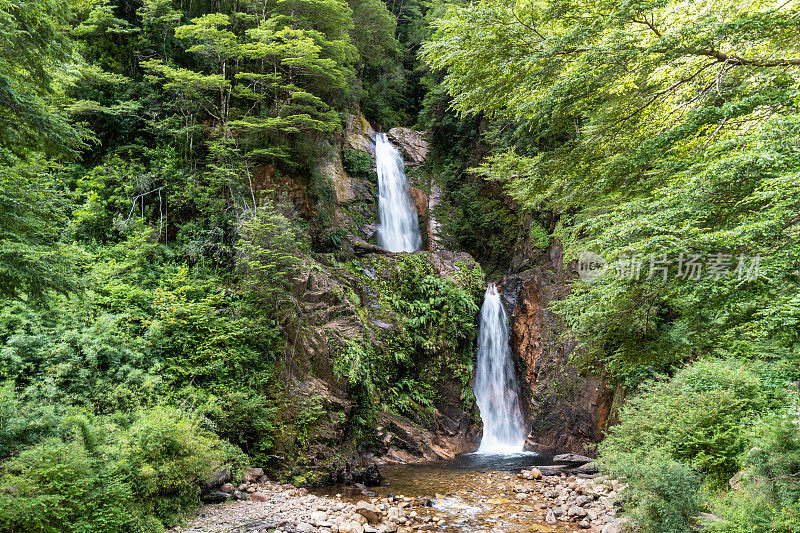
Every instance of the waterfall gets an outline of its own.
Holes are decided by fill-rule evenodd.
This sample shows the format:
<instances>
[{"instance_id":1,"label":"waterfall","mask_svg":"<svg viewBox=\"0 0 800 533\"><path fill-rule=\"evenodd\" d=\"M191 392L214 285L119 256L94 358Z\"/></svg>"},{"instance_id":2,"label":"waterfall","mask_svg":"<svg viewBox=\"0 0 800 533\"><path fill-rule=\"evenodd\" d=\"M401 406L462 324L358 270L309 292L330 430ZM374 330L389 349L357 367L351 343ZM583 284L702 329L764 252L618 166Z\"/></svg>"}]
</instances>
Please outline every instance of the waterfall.
<instances>
[{"instance_id":1,"label":"waterfall","mask_svg":"<svg viewBox=\"0 0 800 533\"><path fill-rule=\"evenodd\" d=\"M474 391L483 424L483 435L478 453L491 454L516 453L522 452L524 441L524 433L517 392L517 387L509 341L507 317L495 284L489 284L481 310L476 373Z\"/></svg>"},{"instance_id":2,"label":"waterfall","mask_svg":"<svg viewBox=\"0 0 800 533\"><path fill-rule=\"evenodd\" d=\"M404 163L401 155L389 141L384 133L377 133L375 150L379 189L379 209L380 225L378 231L378 242L384 248L393 252L411 252L421 248L421 238L416 211L411 204L408 192L408 186L404 171Z\"/></svg>"}]
</instances>

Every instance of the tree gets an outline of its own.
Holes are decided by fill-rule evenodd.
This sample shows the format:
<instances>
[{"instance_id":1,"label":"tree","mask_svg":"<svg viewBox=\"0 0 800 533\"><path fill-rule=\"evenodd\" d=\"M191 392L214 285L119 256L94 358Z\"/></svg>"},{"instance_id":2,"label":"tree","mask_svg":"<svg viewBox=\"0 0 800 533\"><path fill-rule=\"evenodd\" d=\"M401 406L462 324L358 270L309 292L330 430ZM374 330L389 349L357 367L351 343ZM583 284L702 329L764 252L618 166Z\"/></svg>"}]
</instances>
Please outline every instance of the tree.
<instances>
[{"instance_id":1,"label":"tree","mask_svg":"<svg viewBox=\"0 0 800 533\"><path fill-rule=\"evenodd\" d=\"M623 375L642 364L668 364L698 351L787 352L797 345L797 251L800 160L794 147L800 141L797 115L800 75L800 13L795 3L717 1L691 7L672 1L661 2L605 0L599 3L543 0L522 3L486 0L461 7L451 7L422 53L432 67L446 70L443 82L459 111L512 121L528 129L558 136L558 142L496 152L478 170L483 176L505 182L507 191L528 210L553 210L560 218L557 234L567 246L567 261L588 248L600 252L612 263L639 255L644 279L605 278L590 285L578 285L561 309L605 365ZM680 254L724 261L724 275L703 273L701 280L675 279ZM763 257L762 276L746 280L736 275L739 257L755 258ZM672 257L668 279L649 275L648 257Z\"/></svg>"},{"instance_id":2,"label":"tree","mask_svg":"<svg viewBox=\"0 0 800 533\"><path fill-rule=\"evenodd\" d=\"M57 78L63 77L65 64L70 61L71 43L63 28L68 13L66 4L61 0L44 0L40 2L24 2L20 0L8 0L0 4L0 164L6 164L26 157L35 150L44 150L51 154L75 153L82 145L80 132L74 126L70 125L56 106L54 84Z\"/></svg>"}]
</instances>

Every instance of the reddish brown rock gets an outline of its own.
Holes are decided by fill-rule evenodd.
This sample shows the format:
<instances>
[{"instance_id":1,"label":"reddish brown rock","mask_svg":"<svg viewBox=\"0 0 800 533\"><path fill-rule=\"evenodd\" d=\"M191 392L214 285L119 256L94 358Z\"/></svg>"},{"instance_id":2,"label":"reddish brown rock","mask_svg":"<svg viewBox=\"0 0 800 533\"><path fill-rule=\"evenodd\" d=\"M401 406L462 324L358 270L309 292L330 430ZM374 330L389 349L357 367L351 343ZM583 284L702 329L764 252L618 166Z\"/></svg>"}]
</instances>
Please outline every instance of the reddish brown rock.
<instances>
[{"instance_id":1,"label":"reddish brown rock","mask_svg":"<svg viewBox=\"0 0 800 533\"><path fill-rule=\"evenodd\" d=\"M512 332L511 338L513 353L520 358L517 366L524 369L524 373L518 372L524 401L522 407L527 424L531 431L526 444L526 449L547 453L590 452L601 437L608 423L613 404L622 398L620 393L615 394L607 377L602 374L581 373L569 361L578 349L578 343L566 328L561 318L549 308L550 304L567 296L569 292L569 282L574 276L574 264L564 268L561 244L556 241L546 251L529 252L525 261L530 268L520 273L504 277L500 286L504 301L511 314Z\"/></svg>"}]
</instances>

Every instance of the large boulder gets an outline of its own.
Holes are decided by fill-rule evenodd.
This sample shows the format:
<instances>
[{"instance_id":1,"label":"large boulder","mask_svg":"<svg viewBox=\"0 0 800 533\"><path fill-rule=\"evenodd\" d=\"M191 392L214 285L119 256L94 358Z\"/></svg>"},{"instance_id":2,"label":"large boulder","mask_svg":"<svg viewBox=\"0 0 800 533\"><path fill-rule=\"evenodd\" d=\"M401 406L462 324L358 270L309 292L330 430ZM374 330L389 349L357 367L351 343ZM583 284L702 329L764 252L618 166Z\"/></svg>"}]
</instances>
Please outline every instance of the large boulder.
<instances>
[{"instance_id":1,"label":"large boulder","mask_svg":"<svg viewBox=\"0 0 800 533\"><path fill-rule=\"evenodd\" d=\"M582 455L571 453L567 454L561 454L553 456L553 461L557 463L584 464L592 462L593 460L592 458Z\"/></svg>"},{"instance_id":2,"label":"large boulder","mask_svg":"<svg viewBox=\"0 0 800 533\"><path fill-rule=\"evenodd\" d=\"M202 482L202 487L206 492L210 492L218 488L232 480L231 469L227 466L220 466L212 471L212 473Z\"/></svg>"},{"instance_id":3,"label":"large boulder","mask_svg":"<svg viewBox=\"0 0 800 533\"><path fill-rule=\"evenodd\" d=\"M423 132L418 131L402 127L391 128L387 133L388 139L396 146L403 156L407 166L414 168L418 168L427 158L429 151L429 143L425 140Z\"/></svg>"},{"instance_id":4,"label":"large boulder","mask_svg":"<svg viewBox=\"0 0 800 533\"><path fill-rule=\"evenodd\" d=\"M226 502L230 496L230 494L223 492L219 491L215 491L210 493L202 495L200 499L203 503L210 504L217 504Z\"/></svg>"},{"instance_id":5,"label":"large boulder","mask_svg":"<svg viewBox=\"0 0 800 533\"><path fill-rule=\"evenodd\" d=\"M375 145L374 140L376 135L375 131L366 118L361 115L351 115L349 119L344 138L344 148L348 149L364 151L374 157L375 153Z\"/></svg>"}]
</instances>

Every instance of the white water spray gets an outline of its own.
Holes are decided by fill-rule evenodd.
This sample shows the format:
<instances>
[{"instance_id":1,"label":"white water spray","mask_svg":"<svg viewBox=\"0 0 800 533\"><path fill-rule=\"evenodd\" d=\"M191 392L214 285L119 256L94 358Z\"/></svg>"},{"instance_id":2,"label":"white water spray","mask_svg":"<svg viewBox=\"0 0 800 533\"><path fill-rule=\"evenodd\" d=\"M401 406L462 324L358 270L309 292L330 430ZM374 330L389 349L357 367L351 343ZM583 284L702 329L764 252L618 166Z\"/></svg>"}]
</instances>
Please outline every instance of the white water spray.
<instances>
[{"instance_id":1,"label":"white water spray","mask_svg":"<svg viewBox=\"0 0 800 533\"><path fill-rule=\"evenodd\" d=\"M378 231L378 242L384 248L393 252L411 252L421 248L421 237L416 213L410 201L402 156L389 141L384 133L378 133L376 139L376 150L375 150L379 189L379 209L380 225Z\"/></svg>"},{"instance_id":2,"label":"white water spray","mask_svg":"<svg viewBox=\"0 0 800 533\"><path fill-rule=\"evenodd\" d=\"M483 424L483 436L477 453L490 454L506 454L523 452L524 432L509 341L507 317L495 284L489 284L481 310L476 375L474 391Z\"/></svg>"}]
</instances>

